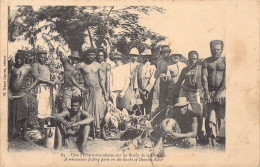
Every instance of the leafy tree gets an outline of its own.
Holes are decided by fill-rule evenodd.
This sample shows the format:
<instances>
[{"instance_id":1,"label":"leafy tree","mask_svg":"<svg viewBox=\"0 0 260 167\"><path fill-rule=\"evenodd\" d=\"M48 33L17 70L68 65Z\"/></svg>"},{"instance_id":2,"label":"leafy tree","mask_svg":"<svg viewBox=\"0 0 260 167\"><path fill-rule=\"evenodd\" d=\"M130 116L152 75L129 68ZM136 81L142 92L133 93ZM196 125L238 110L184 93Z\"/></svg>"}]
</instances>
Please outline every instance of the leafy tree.
<instances>
[{"instance_id":1,"label":"leafy tree","mask_svg":"<svg viewBox=\"0 0 260 167\"><path fill-rule=\"evenodd\" d=\"M131 6L120 9L116 9L112 6L99 7L95 6L80 7L76 6L42 6L38 11L34 11L31 6L19 6L13 18L9 17L9 41L13 42L20 36L24 36L25 39L29 39L30 44L34 46L36 39L37 41L36 35L46 29L49 36L52 36L50 40L61 41L65 41L71 50L82 51L82 46L84 43L88 43L93 46L102 47L100 46L109 47L106 45L111 45L111 49L117 49L125 54L133 47L137 47L141 52L146 46L142 43L149 38L155 43L165 39L166 38L150 31L145 27L139 25L138 21L141 14L148 14L153 10L163 13L164 9L156 7L138 6ZM39 26L40 22L45 24L43 26ZM87 37L90 41L85 41ZM104 44L104 40L109 41Z\"/></svg>"}]
</instances>

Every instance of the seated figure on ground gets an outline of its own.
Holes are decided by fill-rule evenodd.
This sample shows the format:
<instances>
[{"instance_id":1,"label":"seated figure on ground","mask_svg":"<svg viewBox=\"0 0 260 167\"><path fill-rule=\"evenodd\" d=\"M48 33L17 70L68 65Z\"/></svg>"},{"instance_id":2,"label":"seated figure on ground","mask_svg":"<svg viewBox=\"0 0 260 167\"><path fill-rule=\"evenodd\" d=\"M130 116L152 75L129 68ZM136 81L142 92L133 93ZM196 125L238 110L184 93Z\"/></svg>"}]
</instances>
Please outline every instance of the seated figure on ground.
<instances>
[{"instance_id":1,"label":"seated figure on ground","mask_svg":"<svg viewBox=\"0 0 260 167\"><path fill-rule=\"evenodd\" d=\"M80 109L80 107L82 103L82 98L77 96L73 96L72 98L71 105L71 109L66 109L62 112L58 114L53 117L56 121L57 129L57 149L61 149L62 147L63 146L71 149L76 148L78 147L81 152L86 152L86 145L90 130L90 125L93 121L94 119L89 113L85 111Z\"/></svg>"}]
</instances>

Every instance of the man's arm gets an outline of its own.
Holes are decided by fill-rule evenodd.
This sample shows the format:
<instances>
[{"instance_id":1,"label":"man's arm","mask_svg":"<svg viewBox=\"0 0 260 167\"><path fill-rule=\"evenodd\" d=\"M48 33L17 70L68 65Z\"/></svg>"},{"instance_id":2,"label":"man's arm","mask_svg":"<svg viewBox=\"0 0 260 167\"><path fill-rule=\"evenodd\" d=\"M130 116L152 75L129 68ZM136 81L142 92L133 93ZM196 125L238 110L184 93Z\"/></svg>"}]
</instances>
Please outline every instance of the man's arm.
<instances>
[{"instance_id":1,"label":"man's arm","mask_svg":"<svg viewBox=\"0 0 260 167\"><path fill-rule=\"evenodd\" d=\"M64 117L69 116L69 112L66 108L64 111L58 114L55 114L52 118L56 121L60 122L64 124L66 128L69 128L73 126L69 123L69 122L64 119Z\"/></svg>"},{"instance_id":2,"label":"man's arm","mask_svg":"<svg viewBox=\"0 0 260 167\"><path fill-rule=\"evenodd\" d=\"M54 120L62 122L66 119L63 118L69 115L69 114L68 110L66 110L62 111L62 112L58 114L54 114L53 117L53 119L56 119Z\"/></svg>"},{"instance_id":3,"label":"man's arm","mask_svg":"<svg viewBox=\"0 0 260 167\"><path fill-rule=\"evenodd\" d=\"M220 84L220 86L217 92L215 98L214 96L214 100L220 103L221 103L221 94L224 89L225 89L226 85L225 82L226 84L225 79L226 81L226 75L225 77L226 73L226 66L225 69L223 71L223 76L222 80ZM223 63L225 63L225 58L224 61Z\"/></svg>"},{"instance_id":4,"label":"man's arm","mask_svg":"<svg viewBox=\"0 0 260 167\"><path fill-rule=\"evenodd\" d=\"M84 93L86 92L86 89L79 84L76 80L75 78L78 74L79 75L81 67L81 64L80 64L77 66L76 67L69 77L69 80L77 87Z\"/></svg>"},{"instance_id":5,"label":"man's arm","mask_svg":"<svg viewBox=\"0 0 260 167\"><path fill-rule=\"evenodd\" d=\"M72 124L72 126L83 125L87 125L91 124L94 120L94 118L89 114L87 114L89 113L83 110L81 110L81 114L86 118L78 122Z\"/></svg>"},{"instance_id":6,"label":"man's arm","mask_svg":"<svg viewBox=\"0 0 260 167\"><path fill-rule=\"evenodd\" d=\"M208 87L208 72L207 68L208 64L207 65L207 60L204 60L202 64L202 68L201 72L202 78L201 76L202 81L202 85L205 93L205 99L206 103L209 103L210 101L210 99Z\"/></svg>"},{"instance_id":7,"label":"man's arm","mask_svg":"<svg viewBox=\"0 0 260 167\"><path fill-rule=\"evenodd\" d=\"M34 80L34 81L31 85L29 89L31 90L32 89L37 86L37 85L40 80L39 79L39 75L38 71L37 71L32 67L30 65L30 69L29 73L33 76Z\"/></svg>"},{"instance_id":8,"label":"man's arm","mask_svg":"<svg viewBox=\"0 0 260 167\"><path fill-rule=\"evenodd\" d=\"M130 77L132 76L126 76L125 79L125 81L123 89L119 95L122 97L123 97L125 93L129 86L130 82Z\"/></svg>"},{"instance_id":9,"label":"man's arm","mask_svg":"<svg viewBox=\"0 0 260 167\"><path fill-rule=\"evenodd\" d=\"M64 55L59 49L59 46L56 50L56 53L58 57L59 57L61 62L62 62L63 65L66 63L67 59Z\"/></svg>"},{"instance_id":10,"label":"man's arm","mask_svg":"<svg viewBox=\"0 0 260 167\"><path fill-rule=\"evenodd\" d=\"M108 99L106 90L105 85L105 76L101 69L103 67L100 66L98 70L99 83L102 90L103 94L105 98L106 101Z\"/></svg>"},{"instance_id":11,"label":"man's arm","mask_svg":"<svg viewBox=\"0 0 260 167\"><path fill-rule=\"evenodd\" d=\"M226 78L225 74L226 76L226 69L224 69L223 74L223 78L219 88L217 92L217 93L221 94L221 93L226 87L226 83L225 85L226 81L225 83Z\"/></svg>"},{"instance_id":12,"label":"man's arm","mask_svg":"<svg viewBox=\"0 0 260 167\"><path fill-rule=\"evenodd\" d=\"M110 81L111 69L111 65L108 65L107 68L106 72L107 71L106 79L106 83L107 85L106 84L107 88L107 93L111 92L110 91Z\"/></svg>"},{"instance_id":13,"label":"man's arm","mask_svg":"<svg viewBox=\"0 0 260 167\"><path fill-rule=\"evenodd\" d=\"M175 92L176 90L176 95L179 96L179 92L180 92L181 85L183 82L184 81L187 70L186 69L188 68L184 68L181 72L180 76L177 82L176 83L176 88Z\"/></svg>"},{"instance_id":14,"label":"man's arm","mask_svg":"<svg viewBox=\"0 0 260 167\"><path fill-rule=\"evenodd\" d=\"M146 86L145 90L149 92L150 92L154 85L156 80L155 77L155 73L156 69L155 66L152 66L151 73L150 81L148 85Z\"/></svg>"},{"instance_id":15,"label":"man's arm","mask_svg":"<svg viewBox=\"0 0 260 167\"><path fill-rule=\"evenodd\" d=\"M192 122L192 131L187 133L173 133L173 136L176 138L195 138L197 135L197 130L198 126L197 117L193 117Z\"/></svg>"},{"instance_id":16,"label":"man's arm","mask_svg":"<svg viewBox=\"0 0 260 167\"><path fill-rule=\"evenodd\" d=\"M159 78L161 69L160 70L161 62L160 60L157 64L157 67L155 73L155 78L158 79Z\"/></svg>"}]
</instances>

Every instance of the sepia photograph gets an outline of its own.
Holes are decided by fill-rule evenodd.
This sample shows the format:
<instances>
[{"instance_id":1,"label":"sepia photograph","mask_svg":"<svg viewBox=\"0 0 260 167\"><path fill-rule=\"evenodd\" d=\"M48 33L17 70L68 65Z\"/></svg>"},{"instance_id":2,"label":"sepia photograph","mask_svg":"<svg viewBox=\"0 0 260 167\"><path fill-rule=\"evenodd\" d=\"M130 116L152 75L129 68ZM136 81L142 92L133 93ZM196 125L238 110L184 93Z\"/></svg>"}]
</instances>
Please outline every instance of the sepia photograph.
<instances>
[{"instance_id":1,"label":"sepia photograph","mask_svg":"<svg viewBox=\"0 0 260 167\"><path fill-rule=\"evenodd\" d=\"M91 164L95 166L105 165L140 163L141 166L171 166L170 157L175 153L190 154L192 151L192 156L209 152L213 155L226 156L228 146L227 138L233 139L230 132L226 133L229 125L235 123L225 117L235 114L231 107L226 109L226 103L233 104L232 98L226 92L232 92L226 84L226 76L232 68L226 68L231 58L225 58L230 46L228 44L227 13L222 1L212 1L208 3L203 3L199 1L186 1L175 5L155 4L129 5L103 4L97 5L87 4L81 5L61 4L10 4L6 6L7 16L7 49L4 58L4 80L3 97L6 97L6 114L1 116L1 120L6 120L6 131L0 133L7 136L7 153L19 155L32 154L44 154L61 162ZM186 160L183 158L182 167Z\"/></svg>"}]
</instances>

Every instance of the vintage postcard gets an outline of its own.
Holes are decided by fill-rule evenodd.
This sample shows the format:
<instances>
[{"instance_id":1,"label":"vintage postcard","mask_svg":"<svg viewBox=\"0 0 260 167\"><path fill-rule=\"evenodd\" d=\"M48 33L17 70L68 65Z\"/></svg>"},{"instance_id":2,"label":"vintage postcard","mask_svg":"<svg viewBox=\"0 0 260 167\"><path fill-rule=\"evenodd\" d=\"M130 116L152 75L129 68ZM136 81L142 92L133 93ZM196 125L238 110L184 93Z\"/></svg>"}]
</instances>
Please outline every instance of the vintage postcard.
<instances>
[{"instance_id":1,"label":"vintage postcard","mask_svg":"<svg viewBox=\"0 0 260 167\"><path fill-rule=\"evenodd\" d=\"M221 0L209 1L193 0L181 1L177 0L169 1L158 0L152 1L57 1L35 1L1 0L1 81L1 116L1 136L0 165L4 167L23 166L147 166L155 167L164 166L259 166L259 18L259 1L231 0Z\"/></svg>"}]
</instances>

